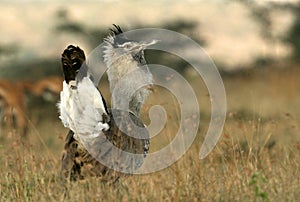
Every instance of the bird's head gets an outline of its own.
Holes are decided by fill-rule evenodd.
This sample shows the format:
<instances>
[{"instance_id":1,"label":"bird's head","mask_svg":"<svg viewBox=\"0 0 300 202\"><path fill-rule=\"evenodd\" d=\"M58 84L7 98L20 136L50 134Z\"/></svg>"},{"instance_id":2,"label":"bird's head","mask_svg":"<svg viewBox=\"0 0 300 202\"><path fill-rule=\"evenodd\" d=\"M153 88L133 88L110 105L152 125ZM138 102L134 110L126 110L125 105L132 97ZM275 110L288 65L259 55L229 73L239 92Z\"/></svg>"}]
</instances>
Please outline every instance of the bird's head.
<instances>
[{"instance_id":1,"label":"bird's head","mask_svg":"<svg viewBox=\"0 0 300 202\"><path fill-rule=\"evenodd\" d=\"M115 25L114 24L114 29L111 29L111 34L106 38L104 40L106 44L105 46L104 57L104 61L108 67L114 63L116 61L122 58L134 59L135 60L141 65L145 65L146 63L144 56L144 51L147 47L156 43L158 41L154 40L150 42L139 41L141 42L131 40L127 38L122 34L123 32L119 26Z\"/></svg>"},{"instance_id":2,"label":"bird's head","mask_svg":"<svg viewBox=\"0 0 300 202\"><path fill-rule=\"evenodd\" d=\"M64 51L62 54L61 63L62 61L62 68L64 75L65 80L68 85L70 83L68 82L75 80L80 68L84 62L85 60L85 56L84 51L77 46L78 47L72 46L74 45L69 45Z\"/></svg>"}]
</instances>

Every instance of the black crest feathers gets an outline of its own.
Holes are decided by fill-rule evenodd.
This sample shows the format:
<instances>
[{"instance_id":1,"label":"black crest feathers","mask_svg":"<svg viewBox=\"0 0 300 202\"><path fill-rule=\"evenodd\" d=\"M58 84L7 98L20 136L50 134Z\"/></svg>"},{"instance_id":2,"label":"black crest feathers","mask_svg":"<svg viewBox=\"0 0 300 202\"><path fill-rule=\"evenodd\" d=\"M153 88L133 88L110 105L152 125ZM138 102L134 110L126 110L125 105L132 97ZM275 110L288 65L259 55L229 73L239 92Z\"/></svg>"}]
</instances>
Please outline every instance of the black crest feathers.
<instances>
[{"instance_id":1,"label":"black crest feathers","mask_svg":"<svg viewBox=\"0 0 300 202\"><path fill-rule=\"evenodd\" d=\"M113 24L114 28L110 28L110 31L115 35L117 35L123 33L122 29L120 28L121 27L115 24Z\"/></svg>"},{"instance_id":2,"label":"black crest feathers","mask_svg":"<svg viewBox=\"0 0 300 202\"><path fill-rule=\"evenodd\" d=\"M124 34L120 26L119 26L115 24L112 25L115 27L111 28L110 27L111 35L113 40L112 41L108 40L105 41L107 41L113 45L114 47L118 47L116 46L127 42L133 41L129 39L124 35Z\"/></svg>"}]
</instances>

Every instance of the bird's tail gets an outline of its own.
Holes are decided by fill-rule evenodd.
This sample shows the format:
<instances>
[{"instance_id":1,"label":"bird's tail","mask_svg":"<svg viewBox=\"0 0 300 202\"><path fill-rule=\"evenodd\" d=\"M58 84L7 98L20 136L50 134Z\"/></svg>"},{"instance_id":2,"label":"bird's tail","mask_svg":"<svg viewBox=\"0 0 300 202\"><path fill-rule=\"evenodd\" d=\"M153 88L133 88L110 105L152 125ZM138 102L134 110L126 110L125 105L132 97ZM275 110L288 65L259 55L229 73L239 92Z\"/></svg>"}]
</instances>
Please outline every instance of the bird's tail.
<instances>
[{"instance_id":1,"label":"bird's tail","mask_svg":"<svg viewBox=\"0 0 300 202\"><path fill-rule=\"evenodd\" d=\"M85 60L85 56L84 51L77 46L78 47L72 46L74 45L69 45L64 51L62 54L62 58L61 60L62 64L62 68L65 80L68 85L70 81L75 80L80 68L84 62Z\"/></svg>"}]
</instances>

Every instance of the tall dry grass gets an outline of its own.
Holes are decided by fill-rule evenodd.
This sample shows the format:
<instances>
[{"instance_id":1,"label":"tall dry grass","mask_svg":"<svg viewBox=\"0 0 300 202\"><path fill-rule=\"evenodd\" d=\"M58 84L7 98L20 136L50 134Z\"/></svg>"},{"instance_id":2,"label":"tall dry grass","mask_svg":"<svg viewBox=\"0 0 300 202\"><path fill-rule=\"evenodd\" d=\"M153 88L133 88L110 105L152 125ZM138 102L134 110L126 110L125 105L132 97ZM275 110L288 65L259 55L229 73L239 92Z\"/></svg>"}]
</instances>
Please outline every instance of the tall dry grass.
<instances>
[{"instance_id":1,"label":"tall dry grass","mask_svg":"<svg viewBox=\"0 0 300 202\"><path fill-rule=\"evenodd\" d=\"M57 117L49 117L52 112L45 116L40 117L39 110L33 108L29 117L31 122L29 135L27 139L20 139L13 129L1 128L0 153L0 193L1 201L297 201L300 197L300 109L296 106L300 103L299 82L300 68L292 68L288 70L280 69L270 70L252 70L240 76L224 76L224 83L227 91L228 107L228 113L222 136L217 146L209 156L203 160L198 160L198 153L209 122L209 98L202 82L197 79L191 81L199 98L202 118L198 136L191 147L181 159L171 166L161 171L152 174L131 176L120 180L119 184L113 186L101 183L96 178L88 178L82 181L66 184L62 184L58 177L60 165L60 154L66 129L62 128ZM176 124L178 117L175 108L178 107L171 96L166 96L167 92L156 92L147 104L155 103L167 107L169 122L164 131L152 141L152 151L159 149L174 137L177 129ZM55 111L55 107L51 107L47 110Z\"/></svg>"}]
</instances>

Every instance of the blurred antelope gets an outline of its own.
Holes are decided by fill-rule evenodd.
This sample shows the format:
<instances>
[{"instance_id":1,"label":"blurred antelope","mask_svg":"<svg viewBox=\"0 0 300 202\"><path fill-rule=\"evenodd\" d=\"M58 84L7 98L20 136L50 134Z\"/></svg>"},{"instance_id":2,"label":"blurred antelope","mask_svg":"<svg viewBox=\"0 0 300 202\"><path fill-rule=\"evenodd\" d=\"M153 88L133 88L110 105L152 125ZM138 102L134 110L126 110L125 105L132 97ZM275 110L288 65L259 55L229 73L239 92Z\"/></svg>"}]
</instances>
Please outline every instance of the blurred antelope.
<instances>
[{"instance_id":1,"label":"blurred antelope","mask_svg":"<svg viewBox=\"0 0 300 202\"><path fill-rule=\"evenodd\" d=\"M14 84L11 82L7 80L0 80L0 104L2 113L0 114L2 115L1 120L2 118L6 121L7 125L7 126L12 127L14 118L15 118L18 131L22 136L25 136L27 132L28 127L27 124L27 119L25 113L24 92L23 94L22 88L16 84Z\"/></svg>"},{"instance_id":2,"label":"blurred antelope","mask_svg":"<svg viewBox=\"0 0 300 202\"><path fill-rule=\"evenodd\" d=\"M47 96L48 91L53 94L58 95L62 89L62 84L63 78L56 76L49 76L36 81L35 82L31 81L18 81L14 83L7 80L0 80L0 95L1 123L2 121L6 122L7 127L13 127L14 121L15 119L16 123L16 128L18 129L18 133L23 136L27 135L28 123L26 116L25 95L24 93L27 92L39 97L41 96L49 100L49 96Z\"/></svg>"},{"instance_id":3,"label":"blurred antelope","mask_svg":"<svg viewBox=\"0 0 300 202\"><path fill-rule=\"evenodd\" d=\"M49 97L49 93L56 95L59 95L61 90L62 90L62 86L63 78L58 76L50 76L38 80L36 81L22 81L18 82L18 85L25 91L34 95L38 97L42 97L47 100L51 100L52 98L51 94Z\"/></svg>"}]
</instances>

